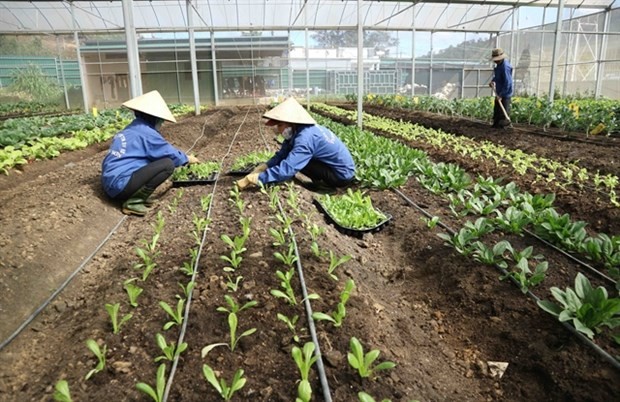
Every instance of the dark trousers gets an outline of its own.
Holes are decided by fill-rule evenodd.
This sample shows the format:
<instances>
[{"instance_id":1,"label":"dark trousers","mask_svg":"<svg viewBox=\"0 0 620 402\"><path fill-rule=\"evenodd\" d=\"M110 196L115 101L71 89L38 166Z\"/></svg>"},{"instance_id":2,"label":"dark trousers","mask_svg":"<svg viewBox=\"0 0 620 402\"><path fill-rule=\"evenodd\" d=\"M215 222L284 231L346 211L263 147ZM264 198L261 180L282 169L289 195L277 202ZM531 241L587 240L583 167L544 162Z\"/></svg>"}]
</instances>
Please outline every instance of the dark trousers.
<instances>
[{"instance_id":1,"label":"dark trousers","mask_svg":"<svg viewBox=\"0 0 620 402\"><path fill-rule=\"evenodd\" d=\"M330 186L335 187L342 187L348 185L353 179L344 180L336 176L333 170L327 165L319 161L312 159L300 172L312 179L314 181L322 181Z\"/></svg>"},{"instance_id":2,"label":"dark trousers","mask_svg":"<svg viewBox=\"0 0 620 402\"><path fill-rule=\"evenodd\" d=\"M142 187L144 187L149 190L153 191L169 177L171 176L175 168L174 162L170 158L165 158L150 163L133 173L128 183L121 193L115 199L125 200L129 198Z\"/></svg>"},{"instance_id":3,"label":"dark trousers","mask_svg":"<svg viewBox=\"0 0 620 402\"><path fill-rule=\"evenodd\" d=\"M493 119L493 127L502 127L506 126L510 124L506 118L504 114L496 97L494 102ZM511 97L502 98L502 103L505 109L508 116L510 115L511 103Z\"/></svg>"}]
</instances>

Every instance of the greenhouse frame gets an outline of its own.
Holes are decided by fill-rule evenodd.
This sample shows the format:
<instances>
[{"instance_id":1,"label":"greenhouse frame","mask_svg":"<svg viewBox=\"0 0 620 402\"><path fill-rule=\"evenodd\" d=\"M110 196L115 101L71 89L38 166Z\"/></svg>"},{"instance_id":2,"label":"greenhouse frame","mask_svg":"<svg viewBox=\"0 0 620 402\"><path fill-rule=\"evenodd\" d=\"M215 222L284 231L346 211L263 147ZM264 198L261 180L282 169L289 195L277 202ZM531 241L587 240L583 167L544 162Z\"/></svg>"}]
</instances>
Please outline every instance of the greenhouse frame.
<instances>
[{"instance_id":1,"label":"greenhouse frame","mask_svg":"<svg viewBox=\"0 0 620 402\"><path fill-rule=\"evenodd\" d=\"M544 96L579 94L616 99L620 96L620 12L617 1L603 0L383 1L308 1L302 2L264 1L124 1L1 1L0 33L5 44L19 37L44 43L44 54L11 54L11 45L0 49L0 83L4 87L10 84L13 70L33 64L39 66L62 86L67 107L101 108L117 106L124 100L152 89L159 89L170 102L213 104L240 103L290 94L325 97L360 93L434 95L449 99L488 95L487 84L493 71L488 58L493 47L505 48L514 68L516 94ZM348 42L336 47L317 40L317 36L330 32L349 36ZM364 38L373 34L387 34L387 41L370 43Z\"/></svg>"}]
</instances>

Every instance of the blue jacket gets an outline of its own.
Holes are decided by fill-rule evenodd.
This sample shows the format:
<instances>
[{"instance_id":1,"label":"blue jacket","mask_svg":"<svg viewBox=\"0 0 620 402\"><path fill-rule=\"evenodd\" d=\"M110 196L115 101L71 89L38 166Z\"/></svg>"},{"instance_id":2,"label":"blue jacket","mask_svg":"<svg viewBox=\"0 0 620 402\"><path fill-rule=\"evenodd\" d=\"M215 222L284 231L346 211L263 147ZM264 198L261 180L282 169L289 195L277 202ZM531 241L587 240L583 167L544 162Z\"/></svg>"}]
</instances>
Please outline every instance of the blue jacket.
<instances>
[{"instance_id":1,"label":"blue jacket","mask_svg":"<svg viewBox=\"0 0 620 402\"><path fill-rule=\"evenodd\" d=\"M351 154L339 138L327 128L319 125L301 125L296 127L296 131L291 139L285 140L280 149L267 163L268 169L259 175L259 180L264 184L283 181L290 179L313 159L321 162L332 168L336 176L343 180L351 180L355 174L355 166Z\"/></svg>"},{"instance_id":2,"label":"blue jacket","mask_svg":"<svg viewBox=\"0 0 620 402\"><path fill-rule=\"evenodd\" d=\"M494 70L494 76L492 80L496 85L496 90L497 96L503 98L507 98L513 96L513 80L512 75L513 69L508 60L504 59L501 63L495 65Z\"/></svg>"},{"instance_id":3,"label":"blue jacket","mask_svg":"<svg viewBox=\"0 0 620 402\"><path fill-rule=\"evenodd\" d=\"M109 151L102 163L102 184L106 193L113 198L123 191L134 172L154 161L165 158L171 158L176 167L186 164L188 160L186 154L171 145L151 126L144 119L136 118L126 127L113 138Z\"/></svg>"}]
</instances>

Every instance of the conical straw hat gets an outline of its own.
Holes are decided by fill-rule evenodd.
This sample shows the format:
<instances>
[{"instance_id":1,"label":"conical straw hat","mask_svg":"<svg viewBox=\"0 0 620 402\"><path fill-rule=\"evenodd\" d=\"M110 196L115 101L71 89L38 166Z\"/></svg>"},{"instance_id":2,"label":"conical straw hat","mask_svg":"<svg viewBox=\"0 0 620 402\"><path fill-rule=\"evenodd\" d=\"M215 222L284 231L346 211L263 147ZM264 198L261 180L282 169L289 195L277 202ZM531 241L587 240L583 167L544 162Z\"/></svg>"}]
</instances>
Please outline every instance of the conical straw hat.
<instances>
[{"instance_id":1,"label":"conical straw hat","mask_svg":"<svg viewBox=\"0 0 620 402\"><path fill-rule=\"evenodd\" d=\"M306 111L302 105L297 102L294 98L291 97L286 100L263 115L263 118L265 118L285 122L299 124L304 124L313 125L317 124L310 114Z\"/></svg>"},{"instance_id":2,"label":"conical straw hat","mask_svg":"<svg viewBox=\"0 0 620 402\"><path fill-rule=\"evenodd\" d=\"M175 118L169 109L165 101L157 90L152 91L132 99L122 104L124 106L130 109L138 111L172 122L176 122Z\"/></svg>"}]
</instances>

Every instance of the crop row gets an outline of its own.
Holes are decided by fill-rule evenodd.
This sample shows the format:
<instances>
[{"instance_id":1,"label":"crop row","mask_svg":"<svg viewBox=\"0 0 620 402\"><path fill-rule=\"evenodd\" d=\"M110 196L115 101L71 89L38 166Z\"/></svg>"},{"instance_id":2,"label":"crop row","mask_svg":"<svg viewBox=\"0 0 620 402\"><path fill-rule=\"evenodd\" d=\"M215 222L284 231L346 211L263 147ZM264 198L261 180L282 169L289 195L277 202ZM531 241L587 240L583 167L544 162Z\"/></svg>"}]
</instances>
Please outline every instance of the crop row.
<instances>
[{"instance_id":1,"label":"crop row","mask_svg":"<svg viewBox=\"0 0 620 402\"><path fill-rule=\"evenodd\" d=\"M555 127L565 130L579 132L592 135L616 133L620 132L620 102L616 100L573 99L569 98L557 99L552 102L546 98L526 97L513 97L510 116L513 123L521 123L539 126L544 128ZM363 97L366 104L432 112L441 114L462 116L486 121L493 113L493 97L480 97L469 99L445 100L430 96L379 95L368 94Z\"/></svg>"}]
</instances>

